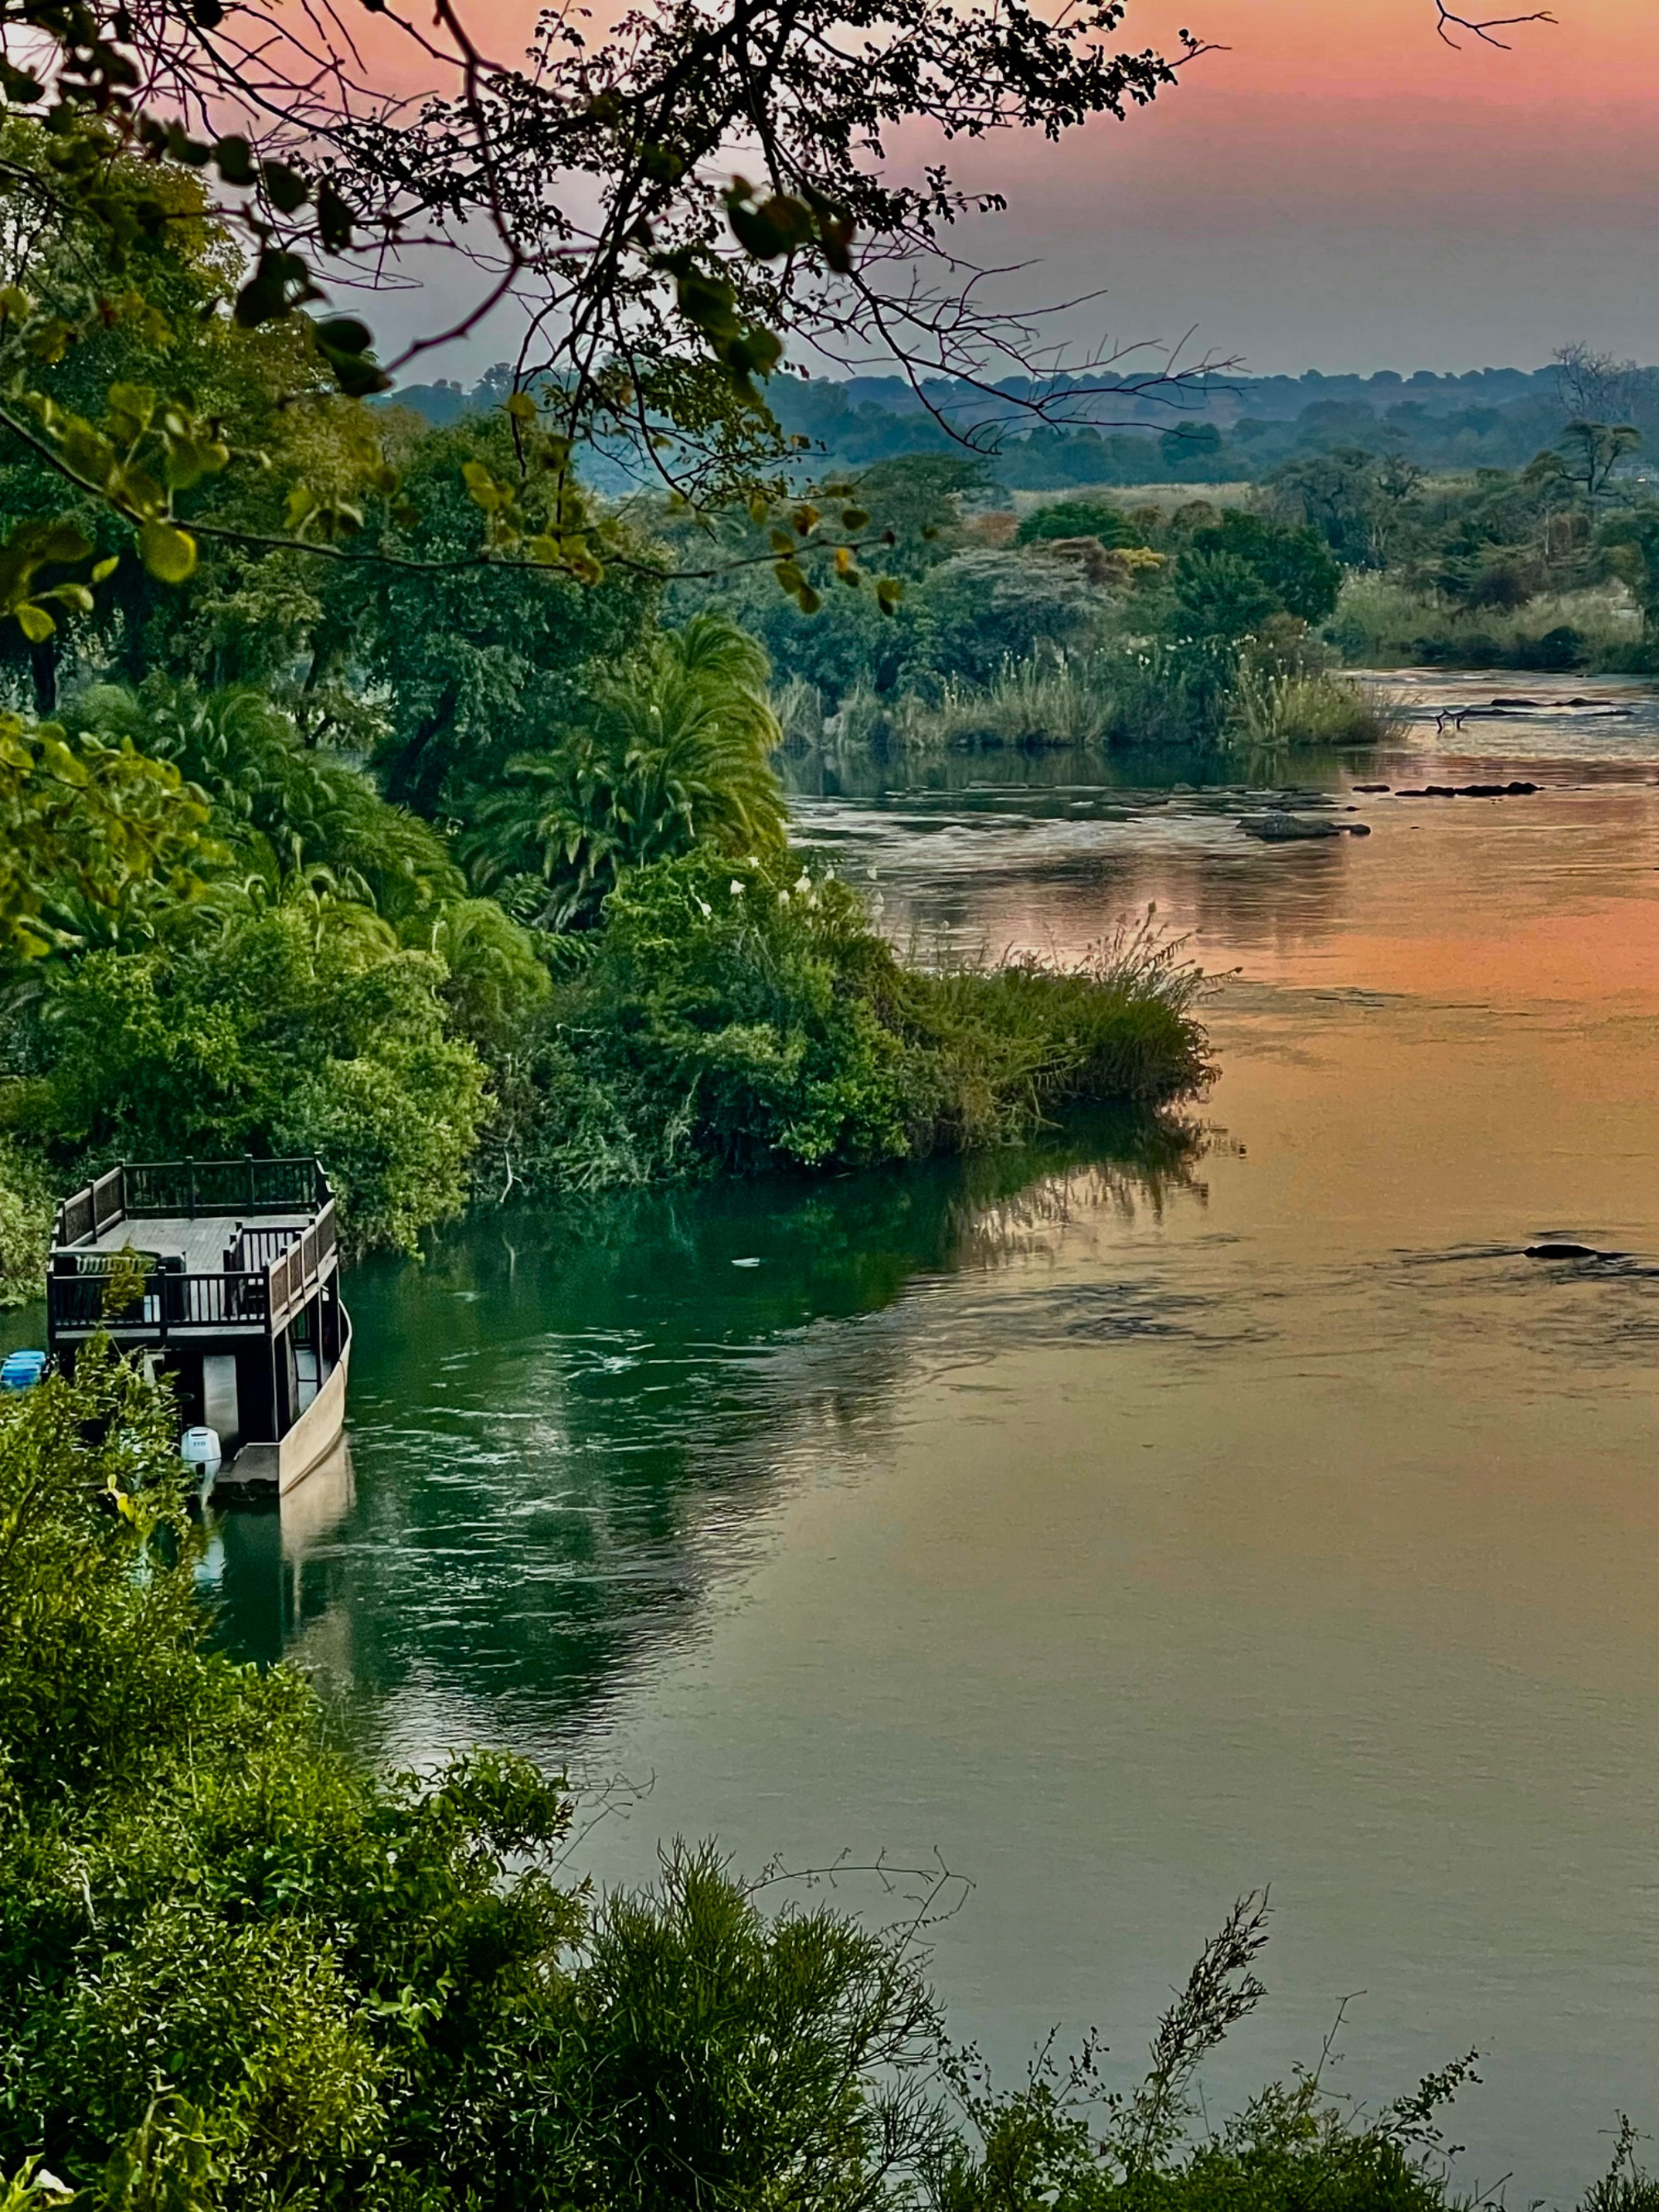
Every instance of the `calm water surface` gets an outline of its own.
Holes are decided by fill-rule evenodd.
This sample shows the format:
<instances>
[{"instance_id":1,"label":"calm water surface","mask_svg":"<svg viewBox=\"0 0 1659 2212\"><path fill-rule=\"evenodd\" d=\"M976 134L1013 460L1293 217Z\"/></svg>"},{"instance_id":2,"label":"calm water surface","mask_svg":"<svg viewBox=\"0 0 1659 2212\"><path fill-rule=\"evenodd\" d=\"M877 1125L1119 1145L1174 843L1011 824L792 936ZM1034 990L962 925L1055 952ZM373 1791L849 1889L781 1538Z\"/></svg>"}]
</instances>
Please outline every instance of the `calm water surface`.
<instances>
[{"instance_id":1,"label":"calm water surface","mask_svg":"<svg viewBox=\"0 0 1659 2212\"><path fill-rule=\"evenodd\" d=\"M646 1875L661 1835L718 1832L744 1862L942 1857L975 1887L938 1940L937 1972L959 2027L1011 2065L1055 2022L1101 2025L1126 2072L1195 1946L1241 1889L1273 1885L1269 2002L1208 2075L1212 2102L1316 2053L1345 1996L1338 2087L1373 2100L1474 2045L1485 2083L1458 2112L1465 2178L1560 2197L1606 2162L1616 2110L1659 2128L1659 714L1639 689L1571 679L1426 677L1404 684L1417 717L1399 754L1316 771L1371 836L1269 849L1243 836L1231 798L1103 793L1064 761L998 789L985 763L952 763L908 793L805 775L800 826L866 871L900 935L1074 953L1150 902L1218 980L1209 1015L1221 1078L1181 1129L1107 1118L1018 1156L872 1176L641 1198L479 1220L437 1243L428 1264L356 1274L355 1480L220 1525L214 1571L243 1649L293 1651L369 1690L386 1747L417 1758L483 1735L635 1784L579 1854L604 1879ZM1547 787L1501 802L1354 794L1353 782L1480 780L1501 771ZM1563 702L1438 738L1424 708L1507 693ZM1537 1262L1522 1249L1547 1232L1624 1255L1598 1265Z\"/></svg>"}]
</instances>

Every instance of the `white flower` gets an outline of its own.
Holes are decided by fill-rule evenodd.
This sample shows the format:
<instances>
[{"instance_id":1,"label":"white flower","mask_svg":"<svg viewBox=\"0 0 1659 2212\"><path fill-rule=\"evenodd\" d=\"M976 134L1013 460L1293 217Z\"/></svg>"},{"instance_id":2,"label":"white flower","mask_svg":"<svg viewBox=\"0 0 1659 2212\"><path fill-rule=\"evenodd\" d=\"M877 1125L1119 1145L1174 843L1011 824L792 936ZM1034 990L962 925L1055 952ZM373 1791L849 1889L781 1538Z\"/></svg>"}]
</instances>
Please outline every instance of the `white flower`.
<instances>
[{"instance_id":1,"label":"white flower","mask_svg":"<svg viewBox=\"0 0 1659 2212\"><path fill-rule=\"evenodd\" d=\"M790 902L790 892L785 889L777 894L778 902L781 907L787 907Z\"/></svg>"},{"instance_id":2,"label":"white flower","mask_svg":"<svg viewBox=\"0 0 1659 2212\"><path fill-rule=\"evenodd\" d=\"M741 897L744 893L745 886L739 879L732 878L729 884L729 894L734 897Z\"/></svg>"},{"instance_id":3,"label":"white flower","mask_svg":"<svg viewBox=\"0 0 1659 2212\"><path fill-rule=\"evenodd\" d=\"M812 885L809 872L804 868L793 887L796 893L804 894L810 892Z\"/></svg>"},{"instance_id":4,"label":"white flower","mask_svg":"<svg viewBox=\"0 0 1659 2212\"><path fill-rule=\"evenodd\" d=\"M868 879L874 880L878 878L878 868L876 863L872 862L867 866L866 872Z\"/></svg>"},{"instance_id":5,"label":"white flower","mask_svg":"<svg viewBox=\"0 0 1659 2212\"><path fill-rule=\"evenodd\" d=\"M712 906L707 902L699 896L695 901L705 919L712 916Z\"/></svg>"}]
</instances>

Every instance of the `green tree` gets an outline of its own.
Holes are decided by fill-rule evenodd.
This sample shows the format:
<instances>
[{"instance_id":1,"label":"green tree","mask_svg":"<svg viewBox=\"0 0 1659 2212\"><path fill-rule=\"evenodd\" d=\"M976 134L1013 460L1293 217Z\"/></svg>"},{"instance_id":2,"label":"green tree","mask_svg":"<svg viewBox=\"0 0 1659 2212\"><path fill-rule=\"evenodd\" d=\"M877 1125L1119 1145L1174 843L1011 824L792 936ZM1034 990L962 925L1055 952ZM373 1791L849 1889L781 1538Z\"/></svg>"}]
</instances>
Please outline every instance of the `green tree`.
<instances>
[{"instance_id":1,"label":"green tree","mask_svg":"<svg viewBox=\"0 0 1659 2212\"><path fill-rule=\"evenodd\" d=\"M734 857L781 852L784 840L784 799L769 758L781 735L767 696L768 663L762 647L726 616L710 610L653 639L626 675L594 688L588 722L549 750L514 760L505 787L479 804L477 830L463 846L479 882L488 888L514 876L536 876L545 887L538 919L550 928L592 926L607 896L632 869L706 845Z\"/></svg>"},{"instance_id":2,"label":"green tree","mask_svg":"<svg viewBox=\"0 0 1659 2212\"><path fill-rule=\"evenodd\" d=\"M1144 534L1121 508L1098 499L1070 499L1046 503L1028 512L1021 520L1017 533L1017 544L1026 544L1051 539L1091 536L1109 550L1144 545Z\"/></svg>"},{"instance_id":3,"label":"green tree","mask_svg":"<svg viewBox=\"0 0 1659 2212\"><path fill-rule=\"evenodd\" d=\"M1313 626L1327 619L1335 610L1342 581L1342 568L1316 531L1307 526L1287 526L1241 509L1225 511L1215 526L1197 532L1190 543L1195 555L1227 554L1244 562L1276 598L1279 608Z\"/></svg>"},{"instance_id":4,"label":"green tree","mask_svg":"<svg viewBox=\"0 0 1659 2212\"><path fill-rule=\"evenodd\" d=\"M1231 551L1194 550L1182 554L1176 562L1173 619L1177 637L1229 641L1245 637L1282 608L1279 596L1249 562Z\"/></svg>"}]
</instances>

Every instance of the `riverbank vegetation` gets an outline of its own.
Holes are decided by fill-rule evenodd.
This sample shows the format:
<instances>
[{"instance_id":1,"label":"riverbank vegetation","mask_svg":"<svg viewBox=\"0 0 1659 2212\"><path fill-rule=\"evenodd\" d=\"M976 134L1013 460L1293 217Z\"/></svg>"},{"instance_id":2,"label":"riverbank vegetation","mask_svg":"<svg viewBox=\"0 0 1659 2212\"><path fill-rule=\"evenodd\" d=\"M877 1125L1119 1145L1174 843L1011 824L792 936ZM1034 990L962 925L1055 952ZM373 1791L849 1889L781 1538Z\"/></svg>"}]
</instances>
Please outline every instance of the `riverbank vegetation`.
<instances>
[{"instance_id":1,"label":"riverbank vegetation","mask_svg":"<svg viewBox=\"0 0 1659 2212\"><path fill-rule=\"evenodd\" d=\"M788 842L766 627L739 590L670 586L695 540L665 508L604 514L564 470L549 499L607 552L581 575L467 555L523 424L503 412L440 429L329 390L326 366L291 325L248 330L209 310L234 253L225 229L200 216L123 250L125 281L191 311L179 328L125 317L37 371L65 394L108 378L137 427L177 379L210 396L223 451L258 450L258 468L213 465L190 477L188 573L159 576L120 551L128 526L87 500L74 526L117 569L97 591L76 586L45 625L5 627L0 666L13 709L0 750L0 795L12 833L0 904L0 1297L36 1290L52 1193L118 1157L317 1152L329 1162L351 1249L413 1249L422 1230L469 1202L770 1165L821 1168L1007 1141L1070 1100L1170 1095L1205 1072L1192 976L1144 945L1062 975L1037 963L936 975L896 957L859 891ZM931 531L957 526L951 465L877 484L896 562L884 613L874 585L835 587L868 641L909 636L897 586L939 570ZM344 501L367 448L398 489L318 538L352 557L317 559L281 533L305 501ZM15 438L0 453L0 501L17 530L60 501L60 477ZM26 273L45 301L108 244L90 221L74 237L35 244ZM928 604L963 650L974 629L970 580L953 575ZM1048 635L1061 615L1016 590L1007 636ZM765 604L811 624L771 574ZM829 646L853 652L826 607ZM809 571L838 560L802 543Z\"/></svg>"},{"instance_id":2,"label":"riverbank vegetation","mask_svg":"<svg viewBox=\"0 0 1659 2212\"><path fill-rule=\"evenodd\" d=\"M1466 2060L1371 2113L1338 2105L1315 2072L1267 2090L1230 2122L1200 2121L1196 2072L1223 2036L1258 2004L1265 1918L1253 1899L1228 1914L1154 2035L1144 2073L1107 2094L1098 2046L1039 2053L1026 2077L1003 2087L950 2038L923 1945L939 1877L897 1878L915 1893L896 1929L873 1929L776 1875L748 1881L710 1850L674 1846L650 1891L599 1896L564 1869L574 1810L562 1784L512 1756L473 1752L422 1776L384 1776L362 1762L300 1674L237 1665L213 1648L195 1577L201 1547L165 1394L115 1358L90 1353L76 1374L0 1402L0 2204L214 2212L350 2205L362 2212L536 2212L536 2208L794 2205L801 2212L1134 2212L1319 2204L1334 2212L1438 2212L1459 2201L1441 2156L1440 2112L1472 2076ZM1656 2191L1635 2169L1627 2129L1608 2179L1585 2203L1649 2212Z\"/></svg>"}]
</instances>

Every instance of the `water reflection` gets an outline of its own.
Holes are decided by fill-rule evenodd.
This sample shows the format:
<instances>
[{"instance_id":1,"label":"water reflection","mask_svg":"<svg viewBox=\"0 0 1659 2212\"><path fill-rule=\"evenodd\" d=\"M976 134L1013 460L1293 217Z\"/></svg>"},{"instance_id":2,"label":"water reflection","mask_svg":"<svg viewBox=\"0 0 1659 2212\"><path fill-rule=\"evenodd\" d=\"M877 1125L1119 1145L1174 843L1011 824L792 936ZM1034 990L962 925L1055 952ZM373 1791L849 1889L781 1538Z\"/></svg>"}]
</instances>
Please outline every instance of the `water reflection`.
<instances>
[{"instance_id":1,"label":"water reflection","mask_svg":"<svg viewBox=\"0 0 1659 2212\"><path fill-rule=\"evenodd\" d=\"M580 1720L667 1641L692 1629L707 1582L746 1557L804 1438L845 1456L879 1422L912 1364L910 1306L948 1279L1030 1260L1079 1215L1105 1222L1158 1217L1175 1198L1202 1202L1203 1133L1173 1119L1121 1114L1087 1116L1028 1149L815 1182L781 1182L622 1195L576 1207L482 1216L437 1242L426 1264L361 1268L349 1285L356 1333L351 1425L355 1463L313 1511L308 1482L275 1510L228 1513L218 1525L212 1571L227 1641L244 1656L270 1658L284 1650L380 1696L382 1736L415 1751L466 1724L560 1755ZM1125 1333L1185 1324L1174 1311L1158 1320L1127 1284L1115 1301Z\"/></svg>"}]
</instances>

